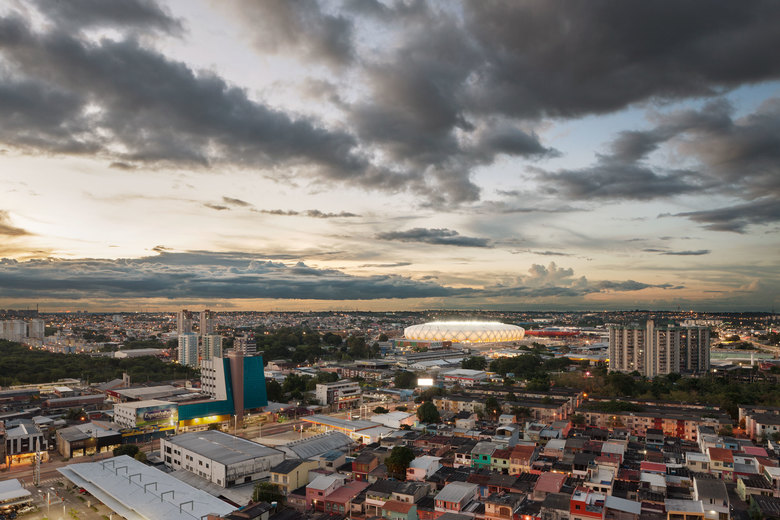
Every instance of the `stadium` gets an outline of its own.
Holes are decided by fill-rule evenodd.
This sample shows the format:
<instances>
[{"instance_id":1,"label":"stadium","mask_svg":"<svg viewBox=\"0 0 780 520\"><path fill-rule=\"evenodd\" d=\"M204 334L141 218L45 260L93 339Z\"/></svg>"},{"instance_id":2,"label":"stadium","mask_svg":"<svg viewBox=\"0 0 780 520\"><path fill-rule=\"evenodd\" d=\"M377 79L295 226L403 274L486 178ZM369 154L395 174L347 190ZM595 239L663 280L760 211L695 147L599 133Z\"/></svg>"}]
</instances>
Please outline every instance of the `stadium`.
<instances>
[{"instance_id":1,"label":"stadium","mask_svg":"<svg viewBox=\"0 0 780 520\"><path fill-rule=\"evenodd\" d=\"M498 322L458 321L452 322L433 322L415 325L405 328L404 333L405 338L411 340L436 341L447 341L463 343L498 343L522 340L525 332L523 328Z\"/></svg>"}]
</instances>

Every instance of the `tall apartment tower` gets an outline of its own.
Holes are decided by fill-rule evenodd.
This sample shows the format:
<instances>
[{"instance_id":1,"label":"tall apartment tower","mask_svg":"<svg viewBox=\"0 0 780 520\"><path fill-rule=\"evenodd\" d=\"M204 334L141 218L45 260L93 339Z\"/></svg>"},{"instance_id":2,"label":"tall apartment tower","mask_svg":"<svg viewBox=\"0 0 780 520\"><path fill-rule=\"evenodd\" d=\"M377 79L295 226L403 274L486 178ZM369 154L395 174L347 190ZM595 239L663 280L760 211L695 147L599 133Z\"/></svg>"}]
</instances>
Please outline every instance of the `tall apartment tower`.
<instances>
[{"instance_id":1,"label":"tall apartment tower","mask_svg":"<svg viewBox=\"0 0 780 520\"><path fill-rule=\"evenodd\" d=\"M190 332L188 333L180 334L178 337L178 360L180 364L189 366L198 367L198 342L199 336L194 333Z\"/></svg>"},{"instance_id":2,"label":"tall apartment tower","mask_svg":"<svg viewBox=\"0 0 780 520\"><path fill-rule=\"evenodd\" d=\"M27 334L29 338L43 339L45 335L45 320L37 318L33 318L28 325L28 329Z\"/></svg>"},{"instance_id":3,"label":"tall apartment tower","mask_svg":"<svg viewBox=\"0 0 780 520\"><path fill-rule=\"evenodd\" d=\"M184 309L179 311L177 317L177 334L180 335L190 333L192 332L193 318L193 312Z\"/></svg>"},{"instance_id":4,"label":"tall apartment tower","mask_svg":"<svg viewBox=\"0 0 780 520\"><path fill-rule=\"evenodd\" d=\"M650 319L645 325L633 324L625 326L611 326L609 333L609 362L611 371L630 372L636 371L649 378L672 373L683 373L702 374L708 372L710 359L709 344L709 329L694 327L658 326Z\"/></svg>"},{"instance_id":5,"label":"tall apartment tower","mask_svg":"<svg viewBox=\"0 0 780 520\"><path fill-rule=\"evenodd\" d=\"M246 357L255 356L257 352L255 339L250 335L245 333L241 336L234 337L233 351L237 353L240 352Z\"/></svg>"},{"instance_id":6,"label":"tall apartment tower","mask_svg":"<svg viewBox=\"0 0 780 520\"><path fill-rule=\"evenodd\" d=\"M220 358L223 357L222 348L222 336L217 334L209 334L201 336L202 340L201 357L202 360L209 360L214 357Z\"/></svg>"},{"instance_id":7,"label":"tall apartment tower","mask_svg":"<svg viewBox=\"0 0 780 520\"><path fill-rule=\"evenodd\" d=\"M207 309L200 312L200 329L199 331L201 336L209 335L214 333L216 329L215 326L215 313Z\"/></svg>"}]
</instances>

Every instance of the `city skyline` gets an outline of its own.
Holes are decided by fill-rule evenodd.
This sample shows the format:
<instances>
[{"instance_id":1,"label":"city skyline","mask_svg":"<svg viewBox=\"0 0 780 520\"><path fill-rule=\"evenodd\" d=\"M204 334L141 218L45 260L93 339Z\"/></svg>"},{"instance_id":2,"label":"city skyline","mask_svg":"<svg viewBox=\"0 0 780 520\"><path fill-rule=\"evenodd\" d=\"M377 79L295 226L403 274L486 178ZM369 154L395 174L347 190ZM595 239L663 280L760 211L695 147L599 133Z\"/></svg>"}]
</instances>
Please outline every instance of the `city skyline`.
<instances>
[{"instance_id":1,"label":"city skyline","mask_svg":"<svg viewBox=\"0 0 780 520\"><path fill-rule=\"evenodd\" d=\"M622 308L773 311L780 291L780 61L775 56L780 5L770 2L628 2L561 6L555 2L225 1L24 2L13 0L0 9L0 308L39 305L48 311L208 308L216 310L608 309Z\"/></svg>"}]
</instances>

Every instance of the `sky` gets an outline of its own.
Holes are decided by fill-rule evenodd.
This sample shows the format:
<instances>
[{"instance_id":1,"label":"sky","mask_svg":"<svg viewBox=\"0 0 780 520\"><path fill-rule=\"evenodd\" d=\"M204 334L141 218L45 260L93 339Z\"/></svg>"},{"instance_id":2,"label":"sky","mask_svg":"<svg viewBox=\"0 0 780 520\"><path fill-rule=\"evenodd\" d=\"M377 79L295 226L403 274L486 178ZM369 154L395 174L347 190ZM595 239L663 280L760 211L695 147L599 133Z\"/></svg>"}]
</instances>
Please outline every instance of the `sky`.
<instances>
[{"instance_id":1,"label":"sky","mask_svg":"<svg viewBox=\"0 0 780 520\"><path fill-rule=\"evenodd\" d=\"M610 309L772 311L780 302L780 30L780 3L773 1L596 1L234 0L6 0L0 4L0 308L126 311L208 307L217 310Z\"/></svg>"}]
</instances>

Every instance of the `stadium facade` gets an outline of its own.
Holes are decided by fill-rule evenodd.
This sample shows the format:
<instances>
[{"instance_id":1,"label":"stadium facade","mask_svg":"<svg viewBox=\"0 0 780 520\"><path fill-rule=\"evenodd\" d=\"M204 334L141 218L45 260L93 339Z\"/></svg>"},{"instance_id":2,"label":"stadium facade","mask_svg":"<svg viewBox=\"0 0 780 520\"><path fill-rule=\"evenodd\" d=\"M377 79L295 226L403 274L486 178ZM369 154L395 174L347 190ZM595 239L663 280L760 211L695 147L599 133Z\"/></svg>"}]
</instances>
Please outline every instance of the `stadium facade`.
<instances>
[{"instance_id":1,"label":"stadium facade","mask_svg":"<svg viewBox=\"0 0 780 520\"><path fill-rule=\"evenodd\" d=\"M407 327L404 332L404 338L411 340L436 341L449 341L461 343L499 343L523 340L525 330L520 327L499 322L463 321L448 321L446 322L431 322Z\"/></svg>"}]
</instances>

